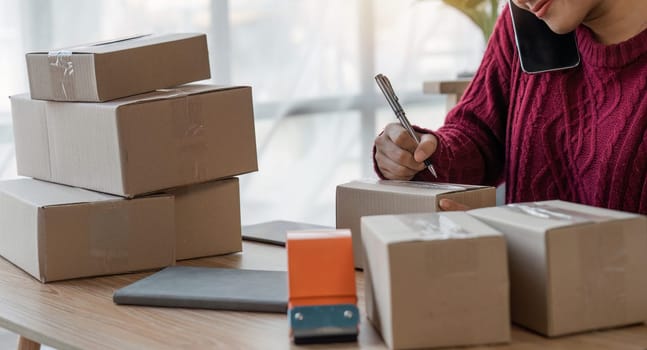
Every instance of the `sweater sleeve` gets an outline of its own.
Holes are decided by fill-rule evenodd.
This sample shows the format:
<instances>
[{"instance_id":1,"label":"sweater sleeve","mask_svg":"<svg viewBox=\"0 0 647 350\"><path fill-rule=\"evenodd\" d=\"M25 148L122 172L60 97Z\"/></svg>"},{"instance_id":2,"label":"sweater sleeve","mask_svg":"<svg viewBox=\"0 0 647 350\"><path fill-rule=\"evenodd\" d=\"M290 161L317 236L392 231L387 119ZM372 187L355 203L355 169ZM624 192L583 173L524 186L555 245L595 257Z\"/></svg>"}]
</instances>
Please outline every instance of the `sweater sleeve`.
<instances>
[{"instance_id":1,"label":"sweater sleeve","mask_svg":"<svg viewBox=\"0 0 647 350\"><path fill-rule=\"evenodd\" d=\"M459 103L448 113L444 125L435 132L422 128L417 128L419 132L434 134L438 140L438 148L431 158L438 175L437 180L426 170L419 172L412 180L423 181L436 181L471 184L496 185L502 181L505 157L506 123L510 98L510 81L513 61L517 61L511 17L508 6L505 6L492 35L479 68Z\"/></svg>"}]
</instances>

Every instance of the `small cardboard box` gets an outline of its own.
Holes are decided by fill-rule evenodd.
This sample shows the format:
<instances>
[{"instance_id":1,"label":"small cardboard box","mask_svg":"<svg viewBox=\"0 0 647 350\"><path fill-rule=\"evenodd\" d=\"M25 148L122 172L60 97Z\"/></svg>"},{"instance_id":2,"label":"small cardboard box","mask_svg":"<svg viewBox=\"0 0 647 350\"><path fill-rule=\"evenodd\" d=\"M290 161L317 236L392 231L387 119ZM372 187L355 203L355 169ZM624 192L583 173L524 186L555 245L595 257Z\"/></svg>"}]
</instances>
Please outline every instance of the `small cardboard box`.
<instances>
[{"instance_id":1,"label":"small cardboard box","mask_svg":"<svg viewBox=\"0 0 647 350\"><path fill-rule=\"evenodd\" d=\"M67 101L101 102L210 78L209 59L205 34L180 33L165 35L146 35L120 39L50 51L30 52L26 56L31 96L35 99Z\"/></svg>"},{"instance_id":2,"label":"small cardboard box","mask_svg":"<svg viewBox=\"0 0 647 350\"><path fill-rule=\"evenodd\" d=\"M166 192L173 195L175 200L176 259L179 260L238 252L242 250L241 223L239 189L239 182L237 178L230 178L171 190Z\"/></svg>"},{"instance_id":3,"label":"small cardboard box","mask_svg":"<svg viewBox=\"0 0 647 350\"><path fill-rule=\"evenodd\" d=\"M121 273L165 267L175 263L174 202L172 196L164 195L131 200L31 179L20 179L0 182L0 255L42 282Z\"/></svg>"},{"instance_id":4,"label":"small cardboard box","mask_svg":"<svg viewBox=\"0 0 647 350\"><path fill-rule=\"evenodd\" d=\"M186 85L175 88L103 103L69 103L34 100L25 94L11 97L17 168L20 175L127 197L132 197L157 191L229 177L257 170L256 150L251 87L221 87L210 85Z\"/></svg>"},{"instance_id":5,"label":"small cardboard box","mask_svg":"<svg viewBox=\"0 0 647 350\"><path fill-rule=\"evenodd\" d=\"M647 218L638 215L560 201L544 201L473 210L468 213L504 233L507 241L510 267L512 321L546 335L555 336L590 330L645 322L647 318Z\"/></svg>"},{"instance_id":6,"label":"small cardboard box","mask_svg":"<svg viewBox=\"0 0 647 350\"><path fill-rule=\"evenodd\" d=\"M463 212L442 212L436 213L375 216L362 217L361 223L365 257L365 295L367 316L380 333L388 346L393 349L425 348L500 343L510 341L509 300L509 288L505 241L502 234Z\"/></svg>"},{"instance_id":7,"label":"small cardboard box","mask_svg":"<svg viewBox=\"0 0 647 350\"><path fill-rule=\"evenodd\" d=\"M336 186L336 228L350 228L353 239L353 249L356 268L362 268L363 261L360 228L360 220L361 216L431 212L438 212L438 202L444 198L453 199L472 208L494 206L496 202L495 188L491 187L434 183L407 181L383 180L363 179Z\"/></svg>"}]
</instances>

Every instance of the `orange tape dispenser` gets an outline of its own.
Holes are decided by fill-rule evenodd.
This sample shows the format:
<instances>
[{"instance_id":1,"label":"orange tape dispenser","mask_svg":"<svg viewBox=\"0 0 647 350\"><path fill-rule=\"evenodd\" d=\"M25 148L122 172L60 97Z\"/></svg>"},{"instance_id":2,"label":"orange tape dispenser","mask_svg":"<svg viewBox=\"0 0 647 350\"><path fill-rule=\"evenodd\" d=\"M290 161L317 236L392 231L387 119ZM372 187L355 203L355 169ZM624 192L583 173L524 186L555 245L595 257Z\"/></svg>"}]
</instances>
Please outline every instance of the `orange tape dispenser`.
<instances>
[{"instance_id":1,"label":"orange tape dispenser","mask_svg":"<svg viewBox=\"0 0 647 350\"><path fill-rule=\"evenodd\" d=\"M357 300L351 236L349 230L312 230L310 231L292 231L287 233L288 277L289 291L288 314L292 337L295 344L306 344L356 341L358 336L359 314Z\"/></svg>"}]
</instances>

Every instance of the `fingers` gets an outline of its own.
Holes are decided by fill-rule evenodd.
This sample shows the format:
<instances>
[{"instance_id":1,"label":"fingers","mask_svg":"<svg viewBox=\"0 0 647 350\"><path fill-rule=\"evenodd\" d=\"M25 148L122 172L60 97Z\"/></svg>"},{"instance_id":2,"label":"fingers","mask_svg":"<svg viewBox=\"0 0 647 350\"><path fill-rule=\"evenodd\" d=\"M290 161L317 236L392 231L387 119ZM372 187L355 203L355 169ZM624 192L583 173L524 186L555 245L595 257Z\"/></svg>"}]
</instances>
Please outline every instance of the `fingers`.
<instances>
[{"instance_id":1,"label":"fingers","mask_svg":"<svg viewBox=\"0 0 647 350\"><path fill-rule=\"evenodd\" d=\"M400 124L396 123L390 123L385 127L384 133L392 142L400 148L408 151L412 154L416 149L417 145L415 141L411 136Z\"/></svg>"},{"instance_id":2,"label":"fingers","mask_svg":"<svg viewBox=\"0 0 647 350\"><path fill-rule=\"evenodd\" d=\"M470 209L469 207L463 204L450 199L441 199L439 202L439 207L444 211L465 211Z\"/></svg>"},{"instance_id":3,"label":"fingers","mask_svg":"<svg viewBox=\"0 0 647 350\"><path fill-rule=\"evenodd\" d=\"M387 137L378 137L376 140L376 145L377 151L383 155L399 165L407 168L417 172L424 169L424 163L415 161L411 152L400 147Z\"/></svg>"},{"instance_id":4,"label":"fingers","mask_svg":"<svg viewBox=\"0 0 647 350\"><path fill-rule=\"evenodd\" d=\"M378 150L375 155L375 159L377 163L379 169L384 177L388 179L395 180L410 180L418 172L423 169L417 170L408 168L402 165L391 159L386 155Z\"/></svg>"},{"instance_id":5,"label":"fingers","mask_svg":"<svg viewBox=\"0 0 647 350\"><path fill-rule=\"evenodd\" d=\"M423 162L430 157L436 151L437 147L437 138L432 134L422 134L420 137L420 142L415 150L414 155L414 160L417 162Z\"/></svg>"},{"instance_id":6,"label":"fingers","mask_svg":"<svg viewBox=\"0 0 647 350\"><path fill-rule=\"evenodd\" d=\"M425 168L424 163L415 161L411 152L402 148L392 141L386 132L377 137L375 141L376 151L375 158L378 168L386 178L390 179L405 180L409 180L418 172Z\"/></svg>"},{"instance_id":7,"label":"fingers","mask_svg":"<svg viewBox=\"0 0 647 350\"><path fill-rule=\"evenodd\" d=\"M375 139L376 152L375 158L378 168L387 179L409 180L418 172L425 169L424 160L430 157L436 149L437 145L437 140L435 136L430 134L418 134L421 141L419 145L416 142L406 130L399 123L392 123L387 125L383 133ZM416 155L414 158L414 151Z\"/></svg>"}]
</instances>

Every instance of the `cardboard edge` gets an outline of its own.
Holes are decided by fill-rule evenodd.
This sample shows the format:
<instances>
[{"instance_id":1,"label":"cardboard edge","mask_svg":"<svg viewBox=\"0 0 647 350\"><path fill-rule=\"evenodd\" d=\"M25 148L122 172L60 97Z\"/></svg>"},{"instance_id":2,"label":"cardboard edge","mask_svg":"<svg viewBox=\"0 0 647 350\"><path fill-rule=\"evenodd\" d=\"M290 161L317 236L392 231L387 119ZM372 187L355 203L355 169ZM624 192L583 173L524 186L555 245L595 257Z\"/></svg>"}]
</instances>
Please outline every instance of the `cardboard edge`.
<instances>
[{"instance_id":1,"label":"cardboard edge","mask_svg":"<svg viewBox=\"0 0 647 350\"><path fill-rule=\"evenodd\" d=\"M45 54L46 56L49 52L56 51L70 51L74 54L88 54L92 55L99 54L80 50L74 52L74 49L96 46L100 46L144 38L155 36L163 36L167 34L156 35L151 33L146 34L138 34L122 37L100 41L91 42L72 46L59 48L51 50L36 50L25 53L27 55L40 55ZM187 36L185 38L176 40L185 40L194 38L205 37L206 41L206 33L196 32L185 32L176 34ZM162 42L156 44L163 44L168 42Z\"/></svg>"},{"instance_id":2,"label":"cardboard edge","mask_svg":"<svg viewBox=\"0 0 647 350\"><path fill-rule=\"evenodd\" d=\"M364 300L365 307L368 308L367 288L370 288L372 293L373 309L376 314L370 317L366 309L366 316L369 321L387 346L393 349L398 349L399 343L395 336L395 327L397 311L393 308L394 302L392 276L391 250L393 245L383 242L375 233L371 223L370 216L360 217L360 231L362 258L363 268L365 276L365 281L364 291L365 295ZM388 298L388 312L379 309L374 284L375 278L370 277L371 283L371 287L367 286L366 274L375 275L376 270L387 276ZM379 248L379 255L383 255L386 261L384 270L377 270L374 265L372 268L368 263L369 256L367 246L367 244L372 244L374 248ZM391 322L388 322L387 336L385 336L386 323L381 320L390 316ZM363 239L366 235L369 239ZM385 313L389 315L380 316ZM352 190L362 190L353 188ZM364 230L365 226L369 230Z\"/></svg>"},{"instance_id":3,"label":"cardboard edge","mask_svg":"<svg viewBox=\"0 0 647 350\"><path fill-rule=\"evenodd\" d=\"M462 187L464 188L460 190L445 190L435 195L438 196L448 194L475 191L486 189L492 189L496 194L496 187L484 185L455 184L447 184ZM399 186L393 185L376 183L374 184L370 184L364 183L360 180L354 180L337 185L337 188L342 187L348 189L368 191L387 192L394 192L392 191L382 191L378 189L374 189L358 188L356 184L362 184L374 186L385 185L383 186L395 187L397 188ZM417 192L407 193L407 195L418 196L427 196L430 194ZM410 181L413 182L425 182L423 181ZM424 190L428 190L430 189L420 188Z\"/></svg>"},{"instance_id":4,"label":"cardboard edge","mask_svg":"<svg viewBox=\"0 0 647 350\"><path fill-rule=\"evenodd\" d=\"M116 108L141 104L164 100L186 98L190 96L197 96L210 93L235 90L240 89L248 89L251 91L252 87L244 85L236 86L221 86L213 85L210 87L203 90L188 92L182 90L181 88L188 85L201 86L208 86L205 84L185 84L169 89L159 89L152 92L141 94L142 95L150 94L156 92L166 92L163 90L176 90L174 91L168 91L168 94L156 95L140 99L135 99L138 95L123 98L132 100L122 101L118 99L109 101L109 103L117 104Z\"/></svg>"},{"instance_id":5,"label":"cardboard edge","mask_svg":"<svg viewBox=\"0 0 647 350\"><path fill-rule=\"evenodd\" d=\"M163 198L168 197L173 199L173 195L169 194L161 193L157 193L155 194L143 197L132 198L119 197L115 196L115 198L106 200L94 201L82 201L66 203L47 205L41 207L38 209L43 209L65 207L69 207L83 205L92 205L112 203L125 201L136 200L140 201L145 200L149 200Z\"/></svg>"},{"instance_id":6,"label":"cardboard edge","mask_svg":"<svg viewBox=\"0 0 647 350\"><path fill-rule=\"evenodd\" d=\"M37 251L38 253L36 257L38 261L39 271L39 276L35 276L41 283L45 283L48 281L47 274L47 257L44 252L46 252L46 236L44 233L46 224L44 208L40 207L37 210Z\"/></svg>"},{"instance_id":7,"label":"cardboard edge","mask_svg":"<svg viewBox=\"0 0 647 350\"><path fill-rule=\"evenodd\" d=\"M128 166L128 159L127 155L128 153L126 141L126 137L123 131L124 129L122 121L123 117L121 109L122 105L120 105L115 107L114 113L116 137L117 137L117 143L119 147L120 182L121 186L121 191L125 197L131 199L135 197L130 192L130 182L126 173Z\"/></svg>"},{"instance_id":8,"label":"cardboard edge","mask_svg":"<svg viewBox=\"0 0 647 350\"><path fill-rule=\"evenodd\" d=\"M582 222L580 223L576 223L572 225L559 227L547 230L544 236L544 242L546 254L546 258L545 262L546 266L546 324L543 330L537 330L537 331L544 334L549 337L555 337L567 334L569 332L561 332L555 329L555 312L553 309L554 289L553 289L551 264L548 263L551 261L551 251L549 241L552 236L560 234L563 231L568 231L574 227L589 226L595 226L596 222Z\"/></svg>"}]
</instances>

